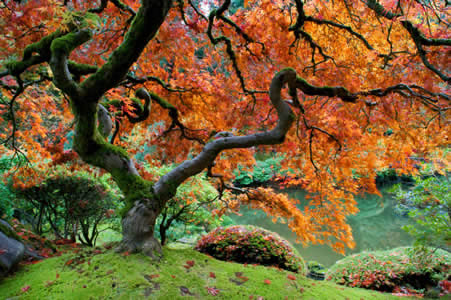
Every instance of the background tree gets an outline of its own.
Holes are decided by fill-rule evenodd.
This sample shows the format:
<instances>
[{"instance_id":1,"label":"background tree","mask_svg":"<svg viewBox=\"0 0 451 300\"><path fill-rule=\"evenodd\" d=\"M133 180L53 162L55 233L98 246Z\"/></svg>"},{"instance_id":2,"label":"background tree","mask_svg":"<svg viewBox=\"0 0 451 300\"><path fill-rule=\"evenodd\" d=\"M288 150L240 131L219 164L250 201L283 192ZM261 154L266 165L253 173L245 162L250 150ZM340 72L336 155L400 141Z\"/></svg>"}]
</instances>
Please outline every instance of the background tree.
<instances>
[{"instance_id":1,"label":"background tree","mask_svg":"<svg viewBox=\"0 0 451 300\"><path fill-rule=\"evenodd\" d=\"M1 19L0 55L2 59L1 84L1 127L2 151L9 149L25 155L36 164L17 173L27 179L16 185L28 185L40 180L47 164L65 161L74 157L73 152L63 151L71 130L76 131L71 140L73 149L84 162L108 171L125 195L127 209L122 222L123 238L119 251L141 251L151 256L161 248L153 235L155 219L183 181L205 169L220 190L235 189L230 183L231 171L240 163L252 165L255 151L273 151L286 153L282 166L295 170L312 196L301 211L294 201L269 189L241 190L242 195L229 201L229 208L237 208L239 202L261 208L274 217L283 217L302 242L328 243L339 251L353 244L351 231L345 217L357 211L353 194L366 192L377 193L374 181L376 168L389 166L407 172L415 172L412 156L425 156L447 144L449 125L448 65L450 41L447 37L447 3L436 1L353 1L285 1L271 0L245 1L245 7L238 7L231 2L178 0L108 1L6 1L1 1ZM151 163L179 162L179 166L160 178L144 172L131 158L146 145L156 149L145 157ZM287 84L289 93L281 90Z\"/></svg>"}]
</instances>

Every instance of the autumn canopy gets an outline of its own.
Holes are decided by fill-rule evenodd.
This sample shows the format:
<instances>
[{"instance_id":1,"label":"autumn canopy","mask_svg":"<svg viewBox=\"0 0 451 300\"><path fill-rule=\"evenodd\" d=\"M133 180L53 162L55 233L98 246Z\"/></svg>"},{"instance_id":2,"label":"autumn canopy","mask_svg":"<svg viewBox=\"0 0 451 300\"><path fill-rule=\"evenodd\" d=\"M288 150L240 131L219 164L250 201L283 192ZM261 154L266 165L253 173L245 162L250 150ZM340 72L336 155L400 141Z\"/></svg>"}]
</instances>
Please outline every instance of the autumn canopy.
<instances>
[{"instance_id":1,"label":"autumn canopy","mask_svg":"<svg viewBox=\"0 0 451 300\"><path fill-rule=\"evenodd\" d=\"M25 156L32 163L14 173L16 186L27 186L39 182L52 165L69 162L72 171L89 168L108 171L124 193L127 209L122 222L124 236L119 251L142 251L150 256L161 248L153 233L155 218L183 180L204 171L224 196L224 209L235 209L244 204L263 209L270 216L285 219L302 242L328 243L340 252L353 245L352 234L345 217L358 211L353 196L359 193L378 193L375 184L376 171L388 167L412 174L417 159L425 159L448 144L449 122L450 45L447 1L343 0L262 0L258 1L202 0L105 0L97 1L63 0L5 1L0 2L0 151ZM291 171L284 184L301 184L311 195L307 203L300 203L267 189L238 189L232 185L233 170L239 165L251 169L256 152L283 154L283 168ZM179 166L160 179L144 170L136 157L145 148L153 148L144 157L145 162L152 165L175 163ZM72 152L63 147L72 144Z\"/></svg>"}]
</instances>

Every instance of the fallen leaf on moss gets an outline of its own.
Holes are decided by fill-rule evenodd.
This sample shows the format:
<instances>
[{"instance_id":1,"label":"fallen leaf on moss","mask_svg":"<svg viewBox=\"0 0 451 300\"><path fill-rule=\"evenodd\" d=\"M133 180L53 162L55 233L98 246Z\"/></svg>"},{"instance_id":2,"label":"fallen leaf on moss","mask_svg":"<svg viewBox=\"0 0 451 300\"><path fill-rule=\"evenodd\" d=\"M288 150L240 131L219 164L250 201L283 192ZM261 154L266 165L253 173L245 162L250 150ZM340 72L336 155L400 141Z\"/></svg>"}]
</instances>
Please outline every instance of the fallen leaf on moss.
<instances>
[{"instance_id":1,"label":"fallen leaf on moss","mask_svg":"<svg viewBox=\"0 0 451 300\"><path fill-rule=\"evenodd\" d=\"M68 266L72 264L73 263L73 259L69 259L71 260L66 261L65 265Z\"/></svg>"},{"instance_id":2,"label":"fallen leaf on moss","mask_svg":"<svg viewBox=\"0 0 451 300\"><path fill-rule=\"evenodd\" d=\"M219 294L219 290L215 287L206 287L207 291L210 295L215 296Z\"/></svg>"},{"instance_id":3,"label":"fallen leaf on moss","mask_svg":"<svg viewBox=\"0 0 451 300\"><path fill-rule=\"evenodd\" d=\"M188 288L183 286L178 287L180 288L181 294L183 296L189 295L193 296L195 294L191 292L190 292Z\"/></svg>"},{"instance_id":4,"label":"fallen leaf on moss","mask_svg":"<svg viewBox=\"0 0 451 300\"><path fill-rule=\"evenodd\" d=\"M28 286L25 286L21 288L22 292L26 293L24 292L26 292L31 288L30 285L26 285Z\"/></svg>"}]
</instances>

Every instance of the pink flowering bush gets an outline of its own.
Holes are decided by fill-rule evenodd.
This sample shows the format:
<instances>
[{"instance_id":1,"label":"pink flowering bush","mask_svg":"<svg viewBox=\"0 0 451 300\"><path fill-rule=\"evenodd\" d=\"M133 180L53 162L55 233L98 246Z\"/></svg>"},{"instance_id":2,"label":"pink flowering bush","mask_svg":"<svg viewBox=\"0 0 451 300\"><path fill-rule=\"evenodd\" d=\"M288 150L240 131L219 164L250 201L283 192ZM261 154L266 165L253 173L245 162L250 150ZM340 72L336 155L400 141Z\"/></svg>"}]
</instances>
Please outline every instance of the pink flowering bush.
<instances>
[{"instance_id":1,"label":"pink flowering bush","mask_svg":"<svg viewBox=\"0 0 451 300\"><path fill-rule=\"evenodd\" d=\"M306 268L304 260L301 258L290 244L275 233L266 230L258 227L237 225L225 228L219 227L201 238L198 242L195 248L197 251L208 254L218 259L222 260L233 261L241 263L258 264L270 266L274 266L294 272L305 273Z\"/></svg>"},{"instance_id":2,"label":"pink flowering bush","mask_svg":"<svg viewBox=\"0 0 451 300\"><path fill-rule=\"evenodd\" d=\"M413 248L402 247L391 250L374 252L364 252L347 257L339 261L331 267L326 275L326 280L331 280L339 284L355 287L377 290L387 292L396 292L403 288L409 286L420 292L425 291L427 287L433 287L444 281L449 280L449 274L451 263L451 257L449 253L440 249L423 252L414 251Z\"/></svg>"}]
</instances>

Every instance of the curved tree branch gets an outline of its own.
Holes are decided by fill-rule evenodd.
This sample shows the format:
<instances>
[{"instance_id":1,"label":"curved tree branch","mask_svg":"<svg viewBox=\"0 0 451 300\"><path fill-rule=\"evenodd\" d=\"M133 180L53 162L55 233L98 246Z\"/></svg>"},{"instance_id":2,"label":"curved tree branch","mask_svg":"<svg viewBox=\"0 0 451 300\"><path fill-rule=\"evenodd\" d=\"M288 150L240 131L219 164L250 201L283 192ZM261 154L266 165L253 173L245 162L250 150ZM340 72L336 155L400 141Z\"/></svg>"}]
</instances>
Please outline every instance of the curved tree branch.
<instances>
[{"instance_id":1,"label":"curved tree branch","mask_svg":"<svg viewBox=\"0 0 451 300\"><path fill-rule=\"evenodd\" d=\"M74 49L87 41L91 38L92 34L90 30L85 29L79 31L71 32L61 37L59 37L53 40L50 47L52 54L49 63L54 76L54 84L68 95L74 100L80 98L80 89L77 83L73 79L69 71L68 64L68 56Z\"/></svg>"},{"instance_id":2,"label":"curved tree branch","mask_svg":"<svg viewBox=\"0 0 451 300\"><path fill-rule=\"evenodd\" d=\"M135 110L134 113L138 116L134 117L128 114L126 115L130 122L133 123L138 123L143 121L147 119L149 115L150 111L151 103L151 97L147 91L143 88L139 88L135 93L136 96L141 99L145 100L145 103L143 107L135 105L134 106Z\"/></svg>"},{"instance_id":3,"label":"curved tree branch","mask_svg":"<svg viewBox=\"0 0 451 300\"><path fill-rule=\"evenodd\" d=\"M287 103L281 99L281 89L287 82L291 90L296 84L296 73L293 69L289 68L281 71L275 75L271 83L269 94L272 105L276 108L279 118L277 125L273 130L244 136L236 136L220 138L208 143L204 148L201 153L194 158L183 163L162 177L154 186L154 192L158 198L166 200L173 196L177 187L186 179L200 172L212 164L219 153L223 150L237 148L247 148L258 145L269 145L282 143L295 118L293 112Z\"/></svg>"}]
</instances>

